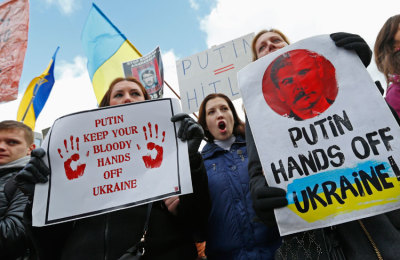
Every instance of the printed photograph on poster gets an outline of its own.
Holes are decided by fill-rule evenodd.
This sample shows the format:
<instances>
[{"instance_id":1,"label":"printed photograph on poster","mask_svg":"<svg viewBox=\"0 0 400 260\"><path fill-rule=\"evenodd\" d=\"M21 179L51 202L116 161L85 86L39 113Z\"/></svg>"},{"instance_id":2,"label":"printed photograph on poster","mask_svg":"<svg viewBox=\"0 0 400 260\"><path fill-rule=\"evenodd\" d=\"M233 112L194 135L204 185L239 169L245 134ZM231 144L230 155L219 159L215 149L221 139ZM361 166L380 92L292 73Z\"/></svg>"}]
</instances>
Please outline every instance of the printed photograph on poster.
<instances>
[{"instance_id":1,"label":"printed photograph on poster","mask_svg":"<svg viewBox=\"0 0 400 260\"><path fill-rule=\"evenodd\" d=\"M163 82L164 84L163 75L163 66L159 46L156 49L147 55L135 60L129 61L122 64L125 77L133 77L137 79L141 82L152 99L162 98L163 94Z\"/></svg>"},{"instance_id":2,"label":"printed photograph on poster","mask_svg":"<svg viewBox=\"0 0 400 260\"><path fill-rule=\"evenodd\" d=\"M356 53L337 47L327 34L303 40L276 51L248 65L238 73L238 82L262 167L268 185L286 190L286 195L289 205L275 210L279 231L283 235L330 226L380 214L400 208L400 128L383 98Z\"/></svg>"},{"instance_id":3,"label":"printed photograph on poster","mask_svg":"<svg viewBox=\"0 0 400 260\"><path fill-rule=\"evenodd\" d=\"M161 99L134 103L80 112L59 118L54 123L43 146L47 151L49 166L51 173L49 181L44 187L36 186L33 212L34 225L47 225L105 213L116 210L139 205L173 196L192 192L190 172L186 144L176 137L177 126L169 120L173 114L180 112L179 100L174 99Z\"/></svg>"}]
</instances>

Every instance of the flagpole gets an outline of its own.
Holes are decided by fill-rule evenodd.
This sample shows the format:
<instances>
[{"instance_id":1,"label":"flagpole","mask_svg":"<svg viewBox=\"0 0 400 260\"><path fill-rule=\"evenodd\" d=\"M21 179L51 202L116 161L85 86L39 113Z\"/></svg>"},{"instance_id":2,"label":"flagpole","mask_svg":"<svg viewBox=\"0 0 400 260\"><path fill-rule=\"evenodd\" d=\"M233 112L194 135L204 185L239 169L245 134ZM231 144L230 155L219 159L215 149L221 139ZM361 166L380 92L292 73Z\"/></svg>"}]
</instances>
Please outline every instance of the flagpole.
<instances>
[{"instance_id":1,"label":"flagpole","mask_svg":"<svg viewBox=\"0 0 400 260\"><path fill-rule=\"evenodd\" d=\"M39 84L39 85L37 84L41 82L40 81L40 80L35 84L35 88L38 85L38 87L36 89L33 94L31 99L27 107L21 120L21 122L24 122L26 116L29 110L29 109L33 102L39 88L40 88L41 84Z\"/></svg>"},{"instance_id":2,"label":"flagpole","mask_svg":"<svg viewBox=\"0 0 400 260\"><path fill-rule=\"evenodd\" d=\"M181 98L173 89L164 79L164 82L167 86L176 96L180 101L181 99ZM198 117L194 112L192 113L196 118L197 120L198 118Z\"/></svg>"},{"instance_id":3,"label":"flagpole","mask_svg":"<svg viewBox=\"0 0 400 260\"><path fill-rule=\"evenodd\" d=\"M26 110L25 111L23 116L20 122L22 122L23 123L30 107L33 102L34 96L32 96L31 101L30 99L29 105L28 105Z\"/></svg>"},{"instance_id":4,"label":"flagpole","mask_svg":"<svg viewBox=\"0 0 400 260\"><path fill-rule=\"evenodd\" d=\"M177 98L181 100L180 96L176 93L170 85L164 80L164 82L171 91L175 94Z\"/></svg>"}]
</instances>

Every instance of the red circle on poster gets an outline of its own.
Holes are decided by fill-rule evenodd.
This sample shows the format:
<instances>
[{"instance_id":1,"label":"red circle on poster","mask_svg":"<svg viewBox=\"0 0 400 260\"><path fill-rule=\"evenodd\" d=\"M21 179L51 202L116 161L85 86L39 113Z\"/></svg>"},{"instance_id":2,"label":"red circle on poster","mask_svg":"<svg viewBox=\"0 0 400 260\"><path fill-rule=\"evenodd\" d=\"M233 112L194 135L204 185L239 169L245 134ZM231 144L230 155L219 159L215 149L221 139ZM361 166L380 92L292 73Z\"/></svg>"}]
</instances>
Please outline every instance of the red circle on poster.
<instances>
[{"instance_id":1,"label":"red circle on poster","mask_svg":"<svg viewBox=\"0 0 400 260\"><path fill-rule=\"evenodd\" d=\"M280 115L298 120L304 120L312 118L321 114L333 104L338 94L338 87L335 68L330 61L323 56L315 52L304 49L296 49L282 54L272 61L266 70L263 77L262 84L262 91L265 100L272 110Z\"/></svg>"}]
</instances>

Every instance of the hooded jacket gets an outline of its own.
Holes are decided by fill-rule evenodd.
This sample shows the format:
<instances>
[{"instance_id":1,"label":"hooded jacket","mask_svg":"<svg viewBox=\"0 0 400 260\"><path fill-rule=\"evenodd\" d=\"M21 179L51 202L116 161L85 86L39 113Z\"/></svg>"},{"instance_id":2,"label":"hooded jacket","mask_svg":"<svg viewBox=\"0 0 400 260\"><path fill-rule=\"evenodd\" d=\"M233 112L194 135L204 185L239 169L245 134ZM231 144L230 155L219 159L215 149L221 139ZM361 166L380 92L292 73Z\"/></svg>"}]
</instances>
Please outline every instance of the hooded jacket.
<instances>
[{"instance_id":1,"label":"hooded jacket","mask_svg":"<svg viewBox=\"0 0 400 260\"><path fill-rule=\"evenodd\" d=\"M15 259L20 256L23 256L27 248L25 231L23 223L23 215L25 207L28 201L28 199L22 192L18 190L13 182L13 176L26 165L30 157L26 156L4 165L0 166L0 259ZM16 187L8 189L6 187L10 185Z\"/></svg>"}]
</instances>

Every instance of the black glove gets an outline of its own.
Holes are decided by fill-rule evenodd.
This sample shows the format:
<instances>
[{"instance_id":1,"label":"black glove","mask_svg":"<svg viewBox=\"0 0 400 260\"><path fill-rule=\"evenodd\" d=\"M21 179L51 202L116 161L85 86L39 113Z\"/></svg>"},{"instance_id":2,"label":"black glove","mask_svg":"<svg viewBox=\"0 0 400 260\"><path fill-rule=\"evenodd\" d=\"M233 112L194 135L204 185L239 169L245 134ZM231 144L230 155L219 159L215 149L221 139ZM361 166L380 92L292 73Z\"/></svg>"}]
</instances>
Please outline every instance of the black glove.
<instances>
[{"instance_id":1,"label":"black glove","mask_svg":"<svg viewBox=\"0 0 400 260\"><path fill-rule=\"evenodd\" d=\"M197 154L199 148L202 140L203 140L204 136L204 131L202 127L196 122L189 115L184 113L180 113L175 115L171 117L171 121L174 122L181 121L181 123L180 127L178 131L178 137L183 141L188 141L188 145L189 157L192 157Z\"/></svg>"},{"instance_id":2,"label":"black glove","mask_svg":"<svg viewBox=\"0 0 400 260\"><path fill-rule=\"evenodd\" d=\"M365 67L366 67L370 64L372 56L372 52L365 40L361 37L359 35L341 32L336 33L330 34L331 39L334 41L336 46L345 48L347 50L354 50L357 54L361 60Z\"/></svg>"},{"instance_id":3,"label":"black glove","mask_svg":"<svg viewBox=\"0 0 400 260\"><path fill-rule=\"evenodd\" d=\"M260 185L254 188L252 192L253 202L253 207L258 217L262 222L268 226L275 226L276 224L275 216L273 209L278 208L288 205L288 202L286 198L286 192L284 189L276 187L269 187L265 185Z\"/></svg>"},{"instance_id":4,"label":"black glove","mask_svg":"<svg viewBox=\"0 0 400 260\"><path fill-rule=\"evenodd\" d=\"M48 180L48 176L50 173L50 169L46 166L41 158L46 154L43 148L37 148L31 152L31 158L28 163L14 178L15 181L19 189L27 196L31 199L33 198L34 190L36 183L46 183Z\"/></svg>"}]
</instances>

